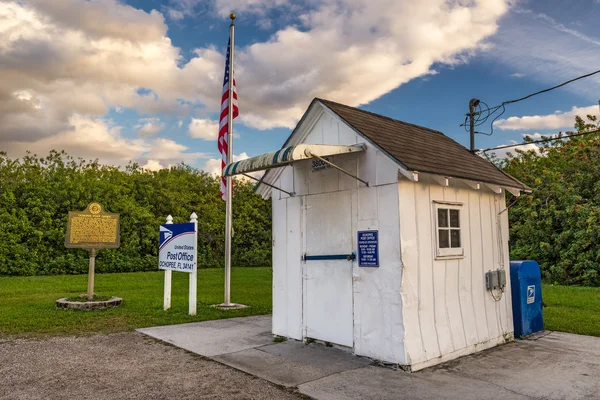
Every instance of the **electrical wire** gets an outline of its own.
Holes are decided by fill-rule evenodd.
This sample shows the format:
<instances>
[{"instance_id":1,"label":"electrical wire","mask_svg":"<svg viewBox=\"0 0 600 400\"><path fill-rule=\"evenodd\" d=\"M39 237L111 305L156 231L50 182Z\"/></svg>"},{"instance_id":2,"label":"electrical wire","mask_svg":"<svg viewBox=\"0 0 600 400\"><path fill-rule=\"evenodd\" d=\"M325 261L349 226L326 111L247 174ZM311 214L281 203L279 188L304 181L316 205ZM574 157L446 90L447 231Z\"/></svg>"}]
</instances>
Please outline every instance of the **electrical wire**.
<instances>
[{"instance_id":1,"label":"electrical wire","mask_svg":"<svg viewBox=\"0 0 600 400\"><path fill-rule=\"evenodd\" d=\"M568 139L569 138L581 136L598 133L600 133L600 129L597 130L585 132L562 136L558 136L554 138L544 139L533 141L525 142L517 144L507 145L484 149L476 150L485 154L485 153L492 150L497 150L515 147L531 144L543 143L558 140Z\"/></svg>"},{"instance_id":2,"label":"electrical wire","mask_svg":"<svg viewBox=\"0 0 600 400\"><path fill-rule=\"evenodd\" d=\"M491 115L489 111L490 109L487 103L484 102L480 100L478 117L475 122L475 126L479 126L485 123L490 116ZM479 117L484 113L482 112L487 111L487 115L485 117L481 118ZM486 109L482 111L481 107L481 103L485 105Z\"/></svg>"},{"instance_id":3,"label":"electrical wire","mask_svg":"<svg viewBox=\"0 0 600 400\"><path fill-rule=\"evenodd\" d=\"M486 133L477 131L476 134L482 134L490 137L494 131L494 122L506 112L506 105L516 103L528 99L537 95L545 93L564 86L571 83L594 75L600 73L600 69L593 72L574 78L554 86L525 96L517 99L505 101L499 105L491 108L484 102L480 100L479 109L476 115L471 116L471 118L475 118L475 126L479 126L483 124L500 109L503 111L493 119L490 126L490 132ZM466 131L468 132L467 124L469 116L469 114L466 115L465 122L460 126L464 126ZM485 104L486 109L481 110L481 103ZM485 117L481 117L482 113L487 113Z\"/></svg>"},{"instance_id":4,"label":"electrical wire","mask_svg":"<svg viewBox=\"0 0 600 400\"><path fill-rule=\"evenodd\" d=\"M600 73L600 69L596 71L592 72L567 81L553 87L536 92L515 100L506 101L501 104L504 105L514 103L525 100L534 96L559 88L568 84L587 77Z\"/></svg>"},{"instance_id":5,"label":"electrical wire","mask_svg":"<svg viewBox=\"0 0 600 400\"><path fill-rule=\"evenodd\" d=\"M501 291L499 297L496 297L493 292L494 289L490 289L489 291L491 295L495 302L499 302L502 298L503 292L504 294L504 289L501 289Z\"/></svg>"}]
</instances>

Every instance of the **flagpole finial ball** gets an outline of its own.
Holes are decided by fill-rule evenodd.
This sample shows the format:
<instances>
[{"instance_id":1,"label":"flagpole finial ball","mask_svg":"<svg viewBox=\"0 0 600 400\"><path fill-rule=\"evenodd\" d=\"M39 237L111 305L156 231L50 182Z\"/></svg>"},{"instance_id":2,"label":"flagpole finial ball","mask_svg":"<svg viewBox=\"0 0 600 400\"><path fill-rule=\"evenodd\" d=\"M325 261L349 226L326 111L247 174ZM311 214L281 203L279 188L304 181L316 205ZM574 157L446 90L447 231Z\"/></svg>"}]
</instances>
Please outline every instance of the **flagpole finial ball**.
<instances>
[{"instance_id":1,"label":"flagpole finial ball","mask_svg":"<svg viewBox=\"0 0 600 400\"><path fill-rule=\"evenodd\" d=\"M236 18L236 14L235 13L231 13L230 16L231 20L234 20Z\"/></svg>"}]
</instances>

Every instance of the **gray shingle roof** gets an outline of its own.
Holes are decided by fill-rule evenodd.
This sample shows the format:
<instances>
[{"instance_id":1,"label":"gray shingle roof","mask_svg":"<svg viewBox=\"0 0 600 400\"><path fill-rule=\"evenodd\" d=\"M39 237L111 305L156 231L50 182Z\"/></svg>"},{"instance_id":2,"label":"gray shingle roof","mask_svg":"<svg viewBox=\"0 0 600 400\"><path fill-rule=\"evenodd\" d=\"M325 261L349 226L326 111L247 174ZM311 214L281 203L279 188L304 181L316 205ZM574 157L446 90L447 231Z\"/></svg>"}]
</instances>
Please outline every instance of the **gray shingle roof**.
<instances>
[{"instance_id":1,"label":"gray shingle roof","mask_svg":"<svg viewBox=\"0 0 600 400\"><path fill-rule=\"evenodd\" d=\"M525 185L499 169L491 163L475 154L449 137L438 131L393 119L356 108L318 98L314 100L320 102L336 114L359 133L409 170L471 180L522 189L529 189Z\"/></svg>"}]
</instances>

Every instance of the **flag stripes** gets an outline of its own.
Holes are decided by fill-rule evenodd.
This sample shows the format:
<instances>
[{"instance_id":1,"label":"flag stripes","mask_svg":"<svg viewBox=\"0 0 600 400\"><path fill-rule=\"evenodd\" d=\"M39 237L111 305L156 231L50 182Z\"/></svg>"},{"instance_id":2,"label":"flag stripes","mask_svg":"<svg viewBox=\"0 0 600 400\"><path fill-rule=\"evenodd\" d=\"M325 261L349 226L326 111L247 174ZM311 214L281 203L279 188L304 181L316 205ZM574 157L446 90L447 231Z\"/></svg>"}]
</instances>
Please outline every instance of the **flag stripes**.
<instances>
[{"instance_id":1,"label":"flag stripes","mask_svg":"<svg viewBox=\"0 0 600 400\"><path fill-rule=\"evenodd\" d=\"M221 107L218 140L218 149L222 156L222 172L228 163L234 161L227 158L229 148L228 137L228 114L230 105L229 98L229 93L230 75L233 75L229 69L231 49L230 50L231 38L228 43L223 88L222 92ZM233 113L232 120L236 118L239 114L237 93L235 79L230 79L233 83L232 94ZM220 192L222 200L226 200L226 178L222 175Z\"/></svg>"}]
</instances>

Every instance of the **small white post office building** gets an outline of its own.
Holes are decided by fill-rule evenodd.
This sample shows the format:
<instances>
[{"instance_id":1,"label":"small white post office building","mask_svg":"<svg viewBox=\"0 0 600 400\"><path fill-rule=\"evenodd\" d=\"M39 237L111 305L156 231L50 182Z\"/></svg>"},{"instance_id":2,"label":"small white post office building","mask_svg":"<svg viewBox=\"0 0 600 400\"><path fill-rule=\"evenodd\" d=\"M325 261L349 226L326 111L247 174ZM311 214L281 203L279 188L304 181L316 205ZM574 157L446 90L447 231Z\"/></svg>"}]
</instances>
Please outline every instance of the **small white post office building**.
<instances>
[{"instance_id":1,"label":"small white post office building","mask_svg":"<svg viewBox=\"0 0 600 400\"><path fill-rule=\"evenodd\" d=\"M502 271L509 269L508 224L505 190L518 196L526 186L440 132L322 99L315 98L281 150L227 165L225 175L237 175L267 169L257 189L263 197L272 199L273 227L273 334L299 340L314 339L350 348L355 354L398 365L413 371L500 344L513 338L510 289L509 274Z\"/></svg>"}]
</instances>

